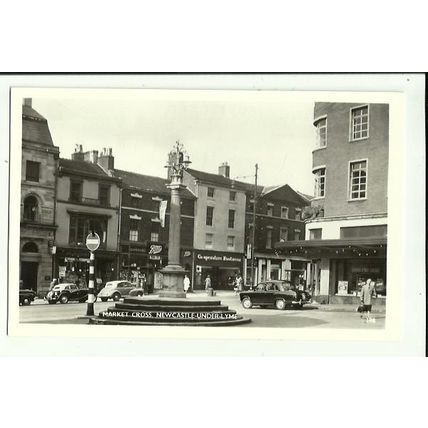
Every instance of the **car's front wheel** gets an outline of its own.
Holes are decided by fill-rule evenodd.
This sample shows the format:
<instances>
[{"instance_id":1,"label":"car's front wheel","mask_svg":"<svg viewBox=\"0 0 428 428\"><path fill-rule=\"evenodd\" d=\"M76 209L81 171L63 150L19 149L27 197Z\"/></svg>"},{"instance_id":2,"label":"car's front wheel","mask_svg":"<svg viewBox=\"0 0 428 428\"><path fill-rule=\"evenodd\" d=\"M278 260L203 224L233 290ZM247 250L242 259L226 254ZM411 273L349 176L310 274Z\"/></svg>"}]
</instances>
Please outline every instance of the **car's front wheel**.
<instances>
[{"instance_id":1,"label":"car's front wheel","mask_svg":"<svg viewBox=\"0 0 428 428\"><path fill-rule=\"evenodd\" d=\"M102 302L107 302L108 298L104 297L102 297L100 298Z\"/></svg>"},{"instance_id":2,"label":"car's front wheel","mask_svg":"<svg viewBox=\"0 0 428 428\"><path fill-rule=\"evenodd\" d=\"M250 297L244 297L241 303L242 303L242 306L246 309L250 309L253 305L251 300Z\"/></svg>"},{"instance_id":3,"label":"car's front wheel","mask_svg":"<svg viewBox=\"0 0 428 428\"><path fill-rule=\"evenodd\" d=\"M60 303L63 304L64 304L68 303L69 299L67 295L62 295L60 299Z\"/></svg>"},{"instance_id":4,"label":"car's front wheel","mask_svg":"<svg viewBox=\"0 0 428 428\"><path fill-rule=\"evenodd\" d=\"M286 306L285 300L283 299L277 299L275 302L275 307L279 310L284 310Z\"/></svg>"},{"instance_id":5,"label":"car's front wheel","mask_svg":"<svg viewBox=\"0 0 428 428\"><path fill-rule=\"evenodd\" d=\"M118 293L114 293L112 297L113 299L113 301L119 301L120 297L120 294Z\"/></svg>"}]
</instances>

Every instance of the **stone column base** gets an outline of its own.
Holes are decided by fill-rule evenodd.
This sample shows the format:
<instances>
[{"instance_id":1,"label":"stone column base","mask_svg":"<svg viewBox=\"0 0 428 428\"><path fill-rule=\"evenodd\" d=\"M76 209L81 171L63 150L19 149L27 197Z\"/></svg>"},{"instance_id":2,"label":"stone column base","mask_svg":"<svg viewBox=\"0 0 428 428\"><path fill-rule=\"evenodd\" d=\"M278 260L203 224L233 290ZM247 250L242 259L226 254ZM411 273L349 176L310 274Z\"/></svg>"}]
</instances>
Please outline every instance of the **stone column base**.
<instances>
[{"instance_id":1,"label":"stone column base","mask_svg":"<svg viewBox=\"0 0 428 428\"><path fill-rule=\"evenodd\" d=\"M162 288L159 292L159 297L176 298L186 298L186 294L184 291L184 286L183 282L186 271L182 267L178 265L169 265L160 271L163 275L163 283Z\"/></svg>"}]
</instances>

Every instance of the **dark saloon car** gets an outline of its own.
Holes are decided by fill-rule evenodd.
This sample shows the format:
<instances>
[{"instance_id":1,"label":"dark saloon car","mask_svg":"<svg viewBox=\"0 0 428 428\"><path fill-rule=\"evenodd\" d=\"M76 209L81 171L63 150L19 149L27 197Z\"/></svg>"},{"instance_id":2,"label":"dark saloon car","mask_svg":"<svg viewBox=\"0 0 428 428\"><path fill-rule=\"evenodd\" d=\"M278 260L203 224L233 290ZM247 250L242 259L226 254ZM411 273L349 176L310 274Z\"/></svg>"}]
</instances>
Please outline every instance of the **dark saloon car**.
<instances>
[{"instance_id":1,"label":"dark saloon car","mask_svg":"<svg viewBox=\"0 0 428 428\"><path fill-rule=\"evenodd\" d=\"M22 305L29 305L34 301L36 294L34 290L28 289L20 289L19 292L19 304Z\"/></svg>"},{"instance_id":2,"label":"dark saloon car","mask_svg":"<svg viewBox=\"0 0 428 428\"><path fill-rule=\"evenodd\" d=\"M302 308L304 304L308 304L311 303L311 295L307 292L303 290L299 290L292 286L287 281L273 280L268 280L258 284L254 290L246 291L240 293L240 298L242 306L246 309L248 309L254 306L274 306L281 311L287 307L297 306L296 307Z\"/></svg>"},{"instance_id":3,"label":"dark saloon car","mask_svg":"<svg viewBox=\"0 0 428 428\"><path fill-rule=\"evenodd\" d=\"M54 286L47 294L45 298L49 304L55 304L59 301L60 303L65 304L71 301L77 301L81 303L86 302L88 296L89 288L79 288L76 284L72 283L62 283Z\"/></svg>"}]
</instances>

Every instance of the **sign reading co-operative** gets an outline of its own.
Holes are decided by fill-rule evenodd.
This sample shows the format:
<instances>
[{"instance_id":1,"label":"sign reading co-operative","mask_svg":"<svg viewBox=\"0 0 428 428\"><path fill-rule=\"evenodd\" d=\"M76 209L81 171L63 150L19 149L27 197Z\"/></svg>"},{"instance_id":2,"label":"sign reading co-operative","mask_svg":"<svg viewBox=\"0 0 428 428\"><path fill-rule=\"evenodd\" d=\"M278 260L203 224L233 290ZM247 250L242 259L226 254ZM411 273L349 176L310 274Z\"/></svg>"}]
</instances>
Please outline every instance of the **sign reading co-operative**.
<instances>
[{"instance_id":1,"label":"sign reading co-operative","mask_svg":"<svg viewBox=\"0 0 428 428\"><path fill-rule=\"evenodd\" d=\"M224 265L239 266L242 264L243 256L242 254L236 253L209 252L207 251L196 251L195 254L195 260L198 265L207 265L220 266Z\"/></svg>"}]
</instances>

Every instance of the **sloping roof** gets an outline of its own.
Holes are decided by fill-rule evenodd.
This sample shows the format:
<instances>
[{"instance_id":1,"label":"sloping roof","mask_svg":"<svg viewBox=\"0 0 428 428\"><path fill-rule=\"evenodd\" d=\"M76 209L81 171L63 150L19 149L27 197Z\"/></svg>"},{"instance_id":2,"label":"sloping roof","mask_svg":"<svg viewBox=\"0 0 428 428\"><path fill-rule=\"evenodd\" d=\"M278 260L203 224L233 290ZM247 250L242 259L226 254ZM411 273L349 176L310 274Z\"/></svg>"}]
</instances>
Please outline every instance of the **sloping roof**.
<instances>
[{"instance_id":1,"label":"sloping roof","mask_svg":"<svg viewBox=\"0 0 428 428\"><path fill-rule=\"evenodd\" d=\"M100 166L91 162L85 161L60 158L59 161L59 167L64 169L68 172L85 175L86 174L97 175L101 177L110 177Z\"/></svg>"},{"instance_id":2,"label":"sloping roof","mask_svg":"<svg viewBox=\"0 0 428 428\"><path fill-rule=\"evenodd\" d=\"M205 183L217 185L223 187L229 188L233 188L244 191L253 191L255 185L239 181L228 178L218 174L210 173L205 172L188 168L186 171L192 176L198 180ZM263 187L258 185L258 190L262 191Z\"/></svg>"},{"instance_id":3,"label":"sloping roof","mask_svg":"<svg viewBox=\"0 0 428 428\"><path fill-rule=\"evenodd\" d=\"M46 145L53 146L53 142L49 128L46 119L31 107L23 105L22 116L22 140L33 142Z\"/></svg>"},{"instance_id":4,"label":"sloping roof","mask_svg":"<svg viewBox=\"0 0 428 428\"><path fill-rule=\"evenodd\" d=\"M297 193L302 197L308 201L308 203L313 199L315 198L312 196L310 196L301 192L296 190Z\"/></svg>"},{"instance_id":5,"label":"sloping roof","mask_svg":"<svg viewBox=\"0 0 428 428\"><path fill-rule=\"evenodd\" d=\"M118 178L121 178L123 183L128 186L137 188L151 192L156 193L170 194L170 190L166 187L170 182L169 180L159 177L152 176L135 173L133 172L116 169L113 170L113 175ZM196 197L186 188L181 194L183 197L188 198L194 199Z\"/></svg>"}]
</instances>

